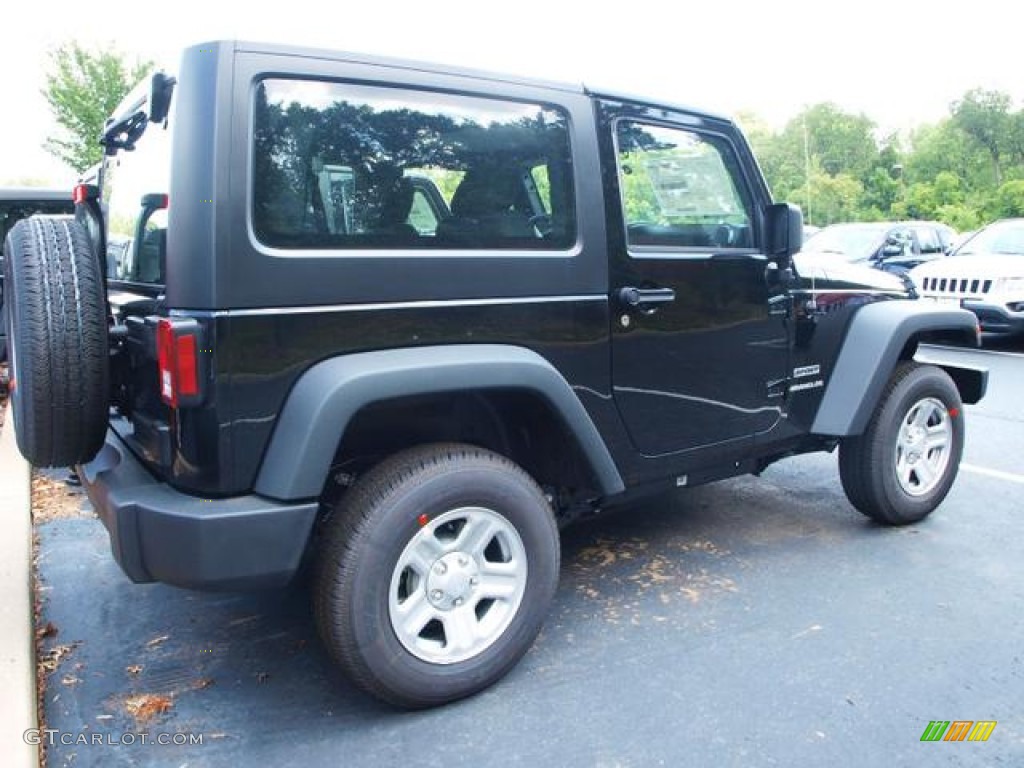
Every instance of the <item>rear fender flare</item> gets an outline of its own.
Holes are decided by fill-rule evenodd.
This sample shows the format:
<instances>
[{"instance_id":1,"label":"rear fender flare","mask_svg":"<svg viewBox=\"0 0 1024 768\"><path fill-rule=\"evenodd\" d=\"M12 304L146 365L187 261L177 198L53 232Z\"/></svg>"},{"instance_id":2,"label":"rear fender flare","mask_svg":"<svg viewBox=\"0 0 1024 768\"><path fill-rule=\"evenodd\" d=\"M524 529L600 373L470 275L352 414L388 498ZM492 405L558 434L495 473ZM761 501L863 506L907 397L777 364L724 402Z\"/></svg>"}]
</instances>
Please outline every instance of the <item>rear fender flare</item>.
<instances>
[{"instance_id":1,"label":"rear fender flare","mask_svg":"<svg viewBox=\"0 0 1024 768\"><path fill-rule=\"evenodd\" d=\"M472 390L499 389L526 390L541 396L562 419L577 441L604 496L613 495L624 490L624 482L596 426L566 380L547 360L529 349L505 345L449 345L357 353L328 359L309 368L293 387L282 410L256 480L255 493L282 500L308 499L320 496L336 449L354 415L367 405L407 396Z\"/></svg>"}]
</instances>

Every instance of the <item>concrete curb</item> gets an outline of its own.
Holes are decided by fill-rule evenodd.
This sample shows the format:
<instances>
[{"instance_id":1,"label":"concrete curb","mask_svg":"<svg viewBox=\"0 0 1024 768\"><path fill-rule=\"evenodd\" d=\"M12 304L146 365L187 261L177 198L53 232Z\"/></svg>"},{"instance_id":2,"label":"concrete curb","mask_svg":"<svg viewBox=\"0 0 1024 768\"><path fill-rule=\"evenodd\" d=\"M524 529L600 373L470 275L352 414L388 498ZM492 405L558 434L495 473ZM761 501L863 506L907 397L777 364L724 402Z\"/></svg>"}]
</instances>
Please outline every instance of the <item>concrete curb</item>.
<instances>
[{"instance_id":1,"label":"concrete curb","mask_svg":"<svg viewBox=\"0 0 1024 768\"><path fill-rule=\"evenodd\" d=\"M12 768L38 768L38 747L25 743L25 731L38 728L31 575L32 525L30 503L30 469L16 447L12 415L8 406L0 436L0 754L3 765Z\"/></svg>"}]
</instances>

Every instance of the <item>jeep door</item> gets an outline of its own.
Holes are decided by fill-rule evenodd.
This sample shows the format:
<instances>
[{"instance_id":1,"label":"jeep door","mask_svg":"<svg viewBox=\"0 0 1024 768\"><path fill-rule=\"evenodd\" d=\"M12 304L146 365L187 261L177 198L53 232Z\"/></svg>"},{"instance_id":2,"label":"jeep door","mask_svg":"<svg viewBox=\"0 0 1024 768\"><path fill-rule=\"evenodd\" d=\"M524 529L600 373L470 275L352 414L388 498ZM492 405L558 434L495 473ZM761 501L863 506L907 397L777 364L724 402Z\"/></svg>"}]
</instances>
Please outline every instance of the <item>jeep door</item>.
<instances>
[{"instance_id":1,"label":"jeep door","mask_svg":"<svg viewBox=\"0 0 1024 768\"><path fill-rule=\"evenodd\" d=\"M614 398L637 450L645 456L661 456L716 445L742 447L756 435L771 430L781 419L789 349L783 288L770 288L774 266L765 254L762 230L767 195L746 145L727 121L603 100L598 106L606 182L611 268L610 286Z\"/></svg>"}]
</instances>

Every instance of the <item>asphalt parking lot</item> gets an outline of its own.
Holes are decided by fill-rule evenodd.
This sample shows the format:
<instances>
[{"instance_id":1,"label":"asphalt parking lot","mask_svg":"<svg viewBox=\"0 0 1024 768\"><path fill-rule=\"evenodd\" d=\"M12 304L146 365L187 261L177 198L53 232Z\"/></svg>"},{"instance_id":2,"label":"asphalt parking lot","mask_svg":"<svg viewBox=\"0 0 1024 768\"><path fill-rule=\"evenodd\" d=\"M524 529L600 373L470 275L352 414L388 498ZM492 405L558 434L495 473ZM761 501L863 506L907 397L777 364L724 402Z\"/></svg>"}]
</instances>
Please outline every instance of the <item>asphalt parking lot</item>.
<instances>
[{"instance_id":1,"label":"asphalt parking lot","mask_svg":"<svg viewBox=\"0 0 1024 768\"><path fill-rule=\"evenodd\" d=\"M872 524L850 507L841 491L834 456L814 455L779 463L759 478L741 478L683 492L610 513L564 531L561 586L551 615L536 646L504 682L469 700L428 712L400 713L364 697L335 674L315 638L304 589L245 595L206 594L128 582L113 562L102 525L88 516L40 524L38 565L43 600L41 622L57 629L42 642L53 663L45 696L46 725L80 743L50 745L50 766L445 766L938 766L1024 765L1024 535L1024 457L1019 449L1024 413L1024 356L1020 345L992 344L993 352L928 352L982 357L992 371L988 399L968 409L968 439L961 476L944 505L921 525L892 530ZM922 733L931 720L997 721L987 742L921 742ZM141 732L151 741L201 737L202 744L141 744ZM82 744L80 734L100 734L101 744Z\"/></svg>"}]
</instances>

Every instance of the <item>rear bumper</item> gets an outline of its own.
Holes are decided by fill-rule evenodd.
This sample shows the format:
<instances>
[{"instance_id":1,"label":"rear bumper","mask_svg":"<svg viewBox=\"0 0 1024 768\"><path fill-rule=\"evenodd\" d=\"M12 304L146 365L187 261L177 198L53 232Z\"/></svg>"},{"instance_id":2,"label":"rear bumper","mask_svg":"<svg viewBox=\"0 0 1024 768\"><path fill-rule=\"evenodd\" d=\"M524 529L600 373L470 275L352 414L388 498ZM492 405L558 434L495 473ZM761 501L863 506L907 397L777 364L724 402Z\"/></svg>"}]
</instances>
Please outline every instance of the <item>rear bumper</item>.
<instances>
[{"instance_id":1,"label":"rear bumper","mask_svg":"<svg viewBox=\"0 0 1024 768\"><path fill-rule=\"evenodd\" d=\"M255 495L218 499L205 499L178 492L149 473L112 431L108 433L106 443L95 459L77 469L94 508L108 530L114 558L133 582L157 581L182 587L205 589L246 589L286 585L298 569L310 537L318 506L316 502L286 504Z\"/></svg>"}]
</instances>

